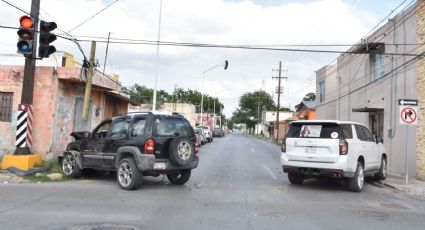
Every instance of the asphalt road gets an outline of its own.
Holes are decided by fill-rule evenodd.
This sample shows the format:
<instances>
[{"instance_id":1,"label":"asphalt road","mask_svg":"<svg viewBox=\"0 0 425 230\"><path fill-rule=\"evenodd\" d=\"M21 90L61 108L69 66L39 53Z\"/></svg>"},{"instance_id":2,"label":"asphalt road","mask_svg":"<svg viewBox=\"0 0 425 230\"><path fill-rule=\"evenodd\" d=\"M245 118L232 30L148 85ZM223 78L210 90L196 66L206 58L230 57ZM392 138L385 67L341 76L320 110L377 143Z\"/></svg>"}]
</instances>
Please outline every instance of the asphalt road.
<instances>
[{"instance_id":1,"label":"asphalt road","mask_svg":"<svg viewBox=\"0 0 425 230\"><path fill-rule=\"evenodd\" d=\"M0 184L0 230L19 229L41 229L45 230L60 229L136 229L281 229L425 229L425 201L417 200L395 192L388 188L367 184L362 193L353 193L346 190L343 185L334 182L310 180L299 186L290 185L285 174L281 172L279 147L267 142L244 135L233 134L222 138L215 138L213 143L202 147L200 153L201 160L199 167L192 172L192 177L186 185L180 186L170 185L165 177L146 177L140 189L133 191L124 191L119 188L113 175L90 176L88 179L57 183L27 184Z\"/></svg>"}]
</instances>

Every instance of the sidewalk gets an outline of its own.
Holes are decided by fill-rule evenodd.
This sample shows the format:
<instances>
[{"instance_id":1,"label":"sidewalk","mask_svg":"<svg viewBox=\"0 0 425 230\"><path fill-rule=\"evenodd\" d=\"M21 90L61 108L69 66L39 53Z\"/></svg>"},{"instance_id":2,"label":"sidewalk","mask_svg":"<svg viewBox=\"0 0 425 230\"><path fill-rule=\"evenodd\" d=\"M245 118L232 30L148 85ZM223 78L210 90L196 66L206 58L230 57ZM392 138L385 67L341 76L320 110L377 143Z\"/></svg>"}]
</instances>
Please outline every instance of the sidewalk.
<instances>
[{"instance_id":1,"label":"sidewalk","mask_svg":"<svg viewBox=\"0 0 425 230\"><path fill-rule=\"evenodd\" d=\"M410 177L407 186L405 183L405 177L387 176L386 180L381 181L377 182L395 190L414 196L422 200L425 200L425 182L411 178Z\"/></svg>"},{"instance_id":2,"label":"sidewalk","mask_svg":"<svg viewBox=\"0 0 425 230\"><path fill-rule=\"evenodd\" d=\"M4 171L0 171L0 183L20 183L27 182L24 179L24 178L17 176L13 173L6 172Z\"/></svg>"}]
</instances>

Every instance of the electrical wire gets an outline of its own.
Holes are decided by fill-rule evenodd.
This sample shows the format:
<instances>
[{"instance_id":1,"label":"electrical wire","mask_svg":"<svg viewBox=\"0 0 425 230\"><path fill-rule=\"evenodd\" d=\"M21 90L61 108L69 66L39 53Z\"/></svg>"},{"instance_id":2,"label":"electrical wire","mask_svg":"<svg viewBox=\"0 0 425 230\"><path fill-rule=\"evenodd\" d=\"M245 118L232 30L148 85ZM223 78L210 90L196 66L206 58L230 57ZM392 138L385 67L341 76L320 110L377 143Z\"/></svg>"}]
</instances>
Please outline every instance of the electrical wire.
<instances>
[{"instance_id":1,"label":"electrical wire","mask_svg":"<svg viewBox=\"0 0 425 230\"><path fill-rule=\"evenodd\" d=\"M6 0L0 0L3 2L22 12L28 15L30 15L30 13L25 10L21 7L17 6L17 5Z\"/></svg>"},{"instance_id":2,"label":"electrical wire","mask_svg":"<svg viewBox=\"0 0 425 230\"><path fill-rule=\"evenodd\" d=\"M109 4L96 13L85 20L76 26L71 29L72 30L67 31L67 33L69 33L78 28L86 23L90 20L92 19L105 10L120 0L115 0L115 1Z\"/></svg>"}]
</instances>

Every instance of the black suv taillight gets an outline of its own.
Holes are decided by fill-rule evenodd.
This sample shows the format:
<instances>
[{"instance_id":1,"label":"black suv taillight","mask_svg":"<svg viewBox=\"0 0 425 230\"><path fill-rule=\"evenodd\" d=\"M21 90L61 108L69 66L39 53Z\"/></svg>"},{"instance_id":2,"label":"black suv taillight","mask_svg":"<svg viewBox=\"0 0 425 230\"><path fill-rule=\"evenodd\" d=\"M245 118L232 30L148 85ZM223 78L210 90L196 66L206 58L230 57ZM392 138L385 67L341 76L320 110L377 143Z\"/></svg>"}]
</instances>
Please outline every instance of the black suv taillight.
<instances>
[{"instance_id":1,"label":"black suv taillight","mask_svg":"<svg viewBox=\"0 0 425 230\"><path fill-rule=\"evenodd\" d=\"M342 155L347 155L348 153L348 142L344 139L340 139L339 144L339 154Z\"/></svg>"},{"instance_id":2,"label":"black suv taillight","mask_svg":"<svg viewBox=\"0 0 425 230\"><path fill-rule=\"evenodd\" d=\"M152 139L150 138L146 140L144 144L144 152L147 154L154 154L155 152L155 141Z\"/></svg>"},{"instance_id":3,"label":"black suv taillight","mask_svg":"<svg viewBox=\"0 0 425 230\"><path fill-rule=\"evenodd\" d=\"M283 138L281 146L281 151L284 153L286 153L286 138Z\"/></svg>"}]
</instances>

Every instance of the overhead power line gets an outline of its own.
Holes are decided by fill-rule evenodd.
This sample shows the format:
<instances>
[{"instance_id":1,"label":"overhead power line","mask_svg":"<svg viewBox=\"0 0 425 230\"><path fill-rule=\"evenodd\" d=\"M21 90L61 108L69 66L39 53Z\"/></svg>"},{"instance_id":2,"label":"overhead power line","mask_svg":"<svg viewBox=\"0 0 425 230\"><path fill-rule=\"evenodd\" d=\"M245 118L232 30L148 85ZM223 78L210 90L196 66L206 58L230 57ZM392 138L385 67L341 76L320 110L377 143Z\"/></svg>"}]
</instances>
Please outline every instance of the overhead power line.
<instances>
[{"instance_id":1,"label":"overhead power line","mask_svg":"<svg viewBox=\"0 0 425 230\"><path fill-rule=\"evenodd\" d=\"M74 30L78 28L86 23L90 20L92 19L105 10L120 0L115 0L115 1L106 6L96 13L85 20L76 26L71 29L72 30L67 31L67 33L69 33Z\"/></svg>"},{"instance_id":2,"label":"overhead power line","mask_svg":"<svg viewBox=\"0 0 425 230\"><path fill-rule=\"evenodd\" d=\"M22 12L28 15L30 15L30 13L22 8L20 7L15 4L5 0L0 0L3 2Z\"/></svg>"},{"instance_id":3,"label":"overhead power line","mask_svg":"<svg viewBox=\"0 0 425 230\"><path fill-rule=\"evenodd\" d=\"M152 41L140 40L140 41L121 39L123 40L118 40L112 37L109 42L110 43L130 45L157 45L168 46L187 47L210 48L223 48L234 49L257 50L275 51L296 52L301 52L324 53L347 54L360 54L359 52L351 51L326 50L312 49L304 49L282 48L275 48L264 46L265 47L255 46L228 45L197 43L174 42L156 41ZM391 53L382 53L383 55L406 56L418 56L415 54ZM100 40L80 39L77 41L84 42L88 42L95 41L99 43L107 43L107 40ZM69 39L61 35L57 35L57 36L65 39Z\"/></svg>"}]
</instances>

